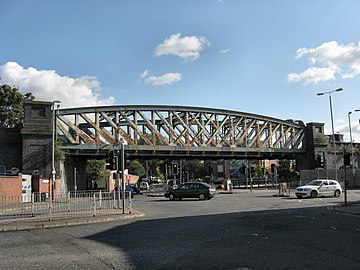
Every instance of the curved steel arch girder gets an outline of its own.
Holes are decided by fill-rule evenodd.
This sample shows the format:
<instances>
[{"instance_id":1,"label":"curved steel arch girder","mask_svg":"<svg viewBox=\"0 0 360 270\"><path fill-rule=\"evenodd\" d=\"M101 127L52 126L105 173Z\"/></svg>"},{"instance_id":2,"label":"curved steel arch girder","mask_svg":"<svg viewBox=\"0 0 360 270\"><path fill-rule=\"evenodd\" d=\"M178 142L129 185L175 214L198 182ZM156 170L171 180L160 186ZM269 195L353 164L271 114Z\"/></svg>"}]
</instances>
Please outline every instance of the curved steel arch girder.
<instances>
[{"instance_id":1,"label":"curved steel arch girder","mask_svg":"<svg viewBox=\"0 0 360 270\"><path fill-rule=\"evenodd\" d=\"M121 105L115 106L92 107L69 109L60 109L57 113L57 127L59 131L66 139L66 143L63 147L70 150L85 151L104 149L110 149L113 145L117 145L123 141L127 150L136 153L151 151L164 151L171 152L176 151L199 152L215 150L232 153L299 153L304 152L305 125L301 121L283 120L265 116L235 111L210 108L182 106L147 105Z\"/></svg>"}]
</instances>

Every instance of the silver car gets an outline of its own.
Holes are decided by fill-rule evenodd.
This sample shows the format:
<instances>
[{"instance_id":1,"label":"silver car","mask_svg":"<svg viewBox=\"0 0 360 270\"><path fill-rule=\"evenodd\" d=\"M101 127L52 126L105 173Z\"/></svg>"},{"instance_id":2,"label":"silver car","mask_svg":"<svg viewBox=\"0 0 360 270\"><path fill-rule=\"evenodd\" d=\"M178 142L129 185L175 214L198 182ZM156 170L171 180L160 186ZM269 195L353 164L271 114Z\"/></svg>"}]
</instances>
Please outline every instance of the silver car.
<instances>
[{"instance_id":1,"label":"silver car","mask_svg":"<svg viewBox=\"0 0 360 270\"><path fill-rule=\"evenodd\" d=\"M342 189L340 185L336 180L324 179L316 179L318 180L313 180L303 186L297 187L295 191L295 195L299 198L308 197L314 198L320 196L325 196L338 197L342 194Z\"/></svg>"}]
</instances>

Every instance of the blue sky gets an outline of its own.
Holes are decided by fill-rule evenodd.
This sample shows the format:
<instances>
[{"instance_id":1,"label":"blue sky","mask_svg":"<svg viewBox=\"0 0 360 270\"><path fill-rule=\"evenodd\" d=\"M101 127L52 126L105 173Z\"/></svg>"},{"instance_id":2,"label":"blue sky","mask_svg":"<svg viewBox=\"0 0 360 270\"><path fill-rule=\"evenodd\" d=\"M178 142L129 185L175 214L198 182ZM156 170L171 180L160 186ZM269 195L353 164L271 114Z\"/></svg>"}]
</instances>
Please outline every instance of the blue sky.
<instances>
[{"instance_id":1,"label":"blue sky","mask_svg":"<svg viewBox=\"0 0 360 270\"><path fill-rule=\"evenodd\" d=\"M61 100L64 107L104 105L149 104L181 105L219 108L247 112L279 118L301 120L305 122L325 122L326 133L331 133L329 102L328 96L316 96L317 92L329 91L342 87L344 91L332 94L335 132L343 133L349 141L348 112L360 108L359 96L360 82L360 1L354 0L271 0L191 0L134 0L130 1L90 0L0 0L0 82L16 86L23 92L32 92L38 100ZM359 113L353 113L351 117L353 138L360 143Z\"/></svg>"}]
</instances>

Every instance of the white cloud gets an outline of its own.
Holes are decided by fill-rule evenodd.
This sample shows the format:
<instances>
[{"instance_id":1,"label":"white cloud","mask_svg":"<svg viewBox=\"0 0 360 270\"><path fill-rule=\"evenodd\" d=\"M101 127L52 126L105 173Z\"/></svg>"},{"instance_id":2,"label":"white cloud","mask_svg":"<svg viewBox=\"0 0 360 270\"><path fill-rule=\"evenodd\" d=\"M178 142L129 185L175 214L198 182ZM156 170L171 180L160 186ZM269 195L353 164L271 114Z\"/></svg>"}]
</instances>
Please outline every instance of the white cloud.
<instances>
[{"instance_id":1,"label":"white cloud","mask_svg":"<svg viewBox=\"0 0 360 270\"><path fill-rule=\"evenodd\" d=\"M346 142L350 142L350 134L349 125L348 121L342 120L338 120L336 124L337 129L336 130L335 132L339 132L339 133L344 135L344 139ZM355 142L360 143L360 127L359 123L360 123L359 117L355 117L356 113L352 118L351 123L351 129L352 137L351 135L353 142ZM331 133L330 129L327 134L331 134ZM357 120L353 120L354 117Z\"/></svg>"},{"instance_id":2,"label":"white cloud","mask_svg":"<svg viewBox=\"0 0 360 270\"><path fill-rule=\"evenodd\" d=\"M180 33L172 35L168 38L166 38L162 44L158 45L154 51L154 56L170 55L174 55L185 59L185 61L190 60L195 60L200 57L200 53L204 50L205 45L211 45L205 37L189 36L181 37Z\"/></svg>"},{"instance_id":3,"label":"white cloud","mask_svg":"<svg viewBox=\"0 0 360 270\"><path fill-rule=\"evenodd\" d=\"M291 82L316 83L320 81L333 80L337 74L343 79L352 78L360 74L360 41L356 46L352 43L345 45L338 44L336 41L327 42L315 48L301 48L296 51L296 59L307 57L313 65L320 65L320 67L312 67L301 73L294 73L288 74L288 81ZM316 78L317 75L320 78Z\"/></svg>"},{"instance_id":4,"label":"white cloud","mask_svg":"<svg viewBox=\"0 0 360 270\"><path fill-rule=\"evenodd\" d=\"M5 64L0 66L0 71L1 83L17 87L23 93L30 92L35 96L36 100L46 101L61 100L61 107L78 107L87 106L106 105L113 104L116 100L112 97L105 99L101 99L100 94L100 82L95 77L87 76L82 76L78 78L73 78L59 75L53 70L38 70L32 67L25 68L15 62L8 62Z\"/></svg>"},{"instance_id":5,"label":"white cloud","mask_svg":"<svg viewBox=\"0 0 360 270\"><path fill-rule=\"evenodd\" d=\"M145 84L149 84L153 86L169 85L179 81L182 79L182 74L180 73L167 73L160 76L156 76L150 75L149 71L147 70L146 70L141 74L141 78Z\"/></svg>"},{"instance_id":6,"label":"white cloud","mask_svg":"<svg viewBox=\"0 0 360 270\"><path fill-rule=\"evenodd\" d=\"M288 81L291 82L303 82L304 84L315 83L315 84L322 81L326 81L333 80L335 79L335 75L338 70L336 67L321 68L317 67L311 67L301 73L292 73L288 74Z\"/></svg>"},{"instance_id":7,"label":"white cloud","mask_svg":"<svg viewBox=\"0 0 360 270\"><path fill-rule=\"evenodd\" d=\"M141 74L141 78L143 79L149 76L149 72L150 71L146 70Z\"/></svg>"},{"instance_id":8,"label":"white cloud","mask_svg":"<svg viewBox=\"0 0 360 270\"><path fill-rule=\"evenodd\" d=\"M219 53L222 54L228 53L230 50L231 49L222 49L224 50L220 50Z\"/></svg>"}]
</instances>

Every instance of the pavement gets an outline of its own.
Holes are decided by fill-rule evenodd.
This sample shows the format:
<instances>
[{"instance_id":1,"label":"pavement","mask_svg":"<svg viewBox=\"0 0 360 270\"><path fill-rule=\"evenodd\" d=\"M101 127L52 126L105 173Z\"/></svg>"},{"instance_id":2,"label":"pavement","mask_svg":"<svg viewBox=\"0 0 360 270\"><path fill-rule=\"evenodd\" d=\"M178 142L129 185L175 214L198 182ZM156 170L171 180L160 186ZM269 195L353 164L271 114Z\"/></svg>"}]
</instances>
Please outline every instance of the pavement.
<instances>
[{"instance_id":1,"label":"pavement","mask_svg":"<svg viewBox=\"0 0 360 270\"><path fill-rule=\"evenodd\" d=\"M346 205L343 203L336 206L336 210L341 212L353 215L357 215L360 216L360 202L356 201L358 202L351 202Z\"/></svg>"},{"instance_id":2,"label":"pavement","mask_svg":"<svg viewBox=\"0 0 360 270\"><path fill-rule=\"evenodd\" d=\"M131 214L127 213L123 214L100 215L95 217L90 216L88 217L71 218L65 219L61 219L50 221L43 220L39 221L34 221L30 222L21 220L14 220L14 222L6 224L0 224L0 232L16 231L36 229L52 228L59 227L79 225L90 224L113 221L124 220L143 217L145 214L139 211L132 209Z\"/></svg>"}]
</instances>

